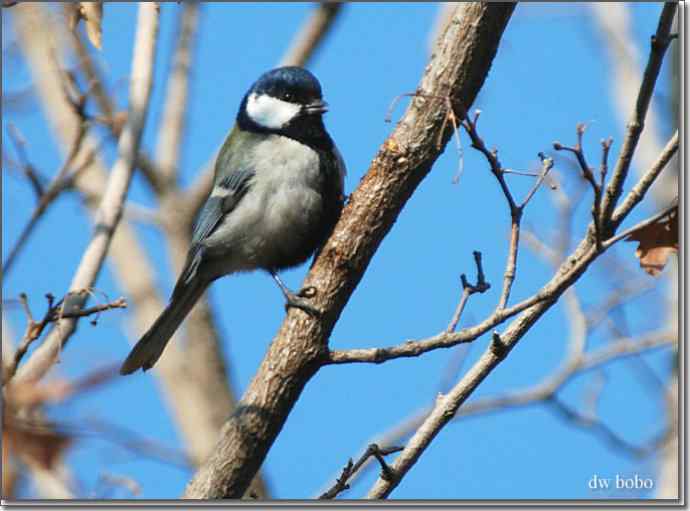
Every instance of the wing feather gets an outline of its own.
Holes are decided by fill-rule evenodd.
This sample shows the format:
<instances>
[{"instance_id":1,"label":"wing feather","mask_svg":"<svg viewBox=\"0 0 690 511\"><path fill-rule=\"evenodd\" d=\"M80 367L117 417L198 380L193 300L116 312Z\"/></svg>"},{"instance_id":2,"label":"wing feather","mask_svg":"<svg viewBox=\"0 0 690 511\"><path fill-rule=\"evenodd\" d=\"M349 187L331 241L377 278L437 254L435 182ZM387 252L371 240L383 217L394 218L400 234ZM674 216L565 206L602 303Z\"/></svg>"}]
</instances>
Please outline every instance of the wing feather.
<instances>
[{"instance_id":1,"label":"wing feather","mask_svg":"<svg viewBox=\"0 0 690 511\"><path fill-rule=\"evenodd\" d=\"M193 231L192 242L185 265L172 296L194 277L203 256L203 243L221 222L224 216L228 214L234 209L250 187L251 178L255 175L252 169L235 170L229 175L222 178L216 183L209 197L200 212Z\"/></svg>"}]
</instances>

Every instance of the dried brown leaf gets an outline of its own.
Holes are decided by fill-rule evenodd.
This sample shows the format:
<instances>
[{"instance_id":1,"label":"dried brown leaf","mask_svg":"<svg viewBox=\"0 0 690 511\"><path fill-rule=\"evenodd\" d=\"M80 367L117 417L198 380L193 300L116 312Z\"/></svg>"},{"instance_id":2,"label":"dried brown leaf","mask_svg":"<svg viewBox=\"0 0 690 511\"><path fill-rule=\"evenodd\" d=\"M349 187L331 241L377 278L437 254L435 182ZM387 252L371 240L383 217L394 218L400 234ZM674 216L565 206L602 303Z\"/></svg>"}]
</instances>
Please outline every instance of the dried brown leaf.
<instances>
[{"instance_id":1,"label":"dried brown leaf","mask_svg":"<svg viewBox=\"0 0 690 511\"><path fill-rule=\"evenodd\" d=\"M60 380L56 380L46 384L39 384L31 382L13 382L8 386L6 397L8 403L17 408L24 407L34 407L44 403L61 401L70 393L71 387L68 381Z\"/></svg>"},{"instance_id":2,"label":"dried brown leaf","mask_svg":"<svg viewBox=\"0 0 690 511\"><path fill-rule=\"evenodd\" d=\"M656 277L662 272L671 254L678 252L678 208L676 207L666 216L651 224L644 226L630 234L625 241L637 241L639 244L635 254L640 262L640 266L649 274Z\"/></svg>"},{"instance_id":3,"label":"dried brown leaf","mask_svg":"<svg viewBox=\"0 0 690 511\"><path fill-rule=\"evenodd\" d=\"M69 381L62 379L52 381L48 383L11 382L4 388L2 422L2 444L3 468L8 468L7 463L12 459L18 459L28 465L50 470L73 441L73 437L55 430L53 426L42 421L30 421L24 418L25 412L43 404L62 401L112 380L118 373L119 364L99 368L74 381ZM3 487L9 487L11 481L3 478Z\"/></svg>"},{"instance_id":4,"label":"dried brown leaf","mask_svg":"<svg viewBox=\"0 0 690 511\"><path fill-rule=\"evenodd\" d=\"M3 457L7 459L11 454L30 466L37 466L44 469L50 470L60 458L65 450L70 446L73 440L70 436L55 431L45 425L25 424L15 419L7 419L7 414L3 414L3 429L2 433L3 449Z\"/></svg>"},{"instance_id":5,"label":"dried brown leaf","mask_svg":"<svg viewBox=\"0 0 690 511\"><path fill-rule=\"evenodd\" d=\"M96 369L80 379L72 382L62 379L57 379L47 383L23 382L12 382L7 386L6 401L15 408L26 407L32 407L46 403L54 403L62 401L112 380L118 375L118 367L114 365Z\"/></svg>"}]
</instances>

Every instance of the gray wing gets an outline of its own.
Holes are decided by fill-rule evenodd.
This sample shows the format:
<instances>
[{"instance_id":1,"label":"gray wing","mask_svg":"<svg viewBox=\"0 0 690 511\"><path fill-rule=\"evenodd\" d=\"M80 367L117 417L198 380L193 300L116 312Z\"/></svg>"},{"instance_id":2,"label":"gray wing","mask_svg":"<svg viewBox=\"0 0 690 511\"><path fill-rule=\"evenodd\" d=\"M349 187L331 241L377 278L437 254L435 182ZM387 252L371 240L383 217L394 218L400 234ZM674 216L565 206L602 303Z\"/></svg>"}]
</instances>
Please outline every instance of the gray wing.
<instances>
[{"instance_id":1,"label":"gray wing","mask_svg":"<svg viewBox=\"0 0 690 511\"><path fill-rule=\"evenodd\" d=\"M255 174L253 170L238 170L223 178L216 183L209 197L201 210L194 227L192 238L192 247L200 243L210 235L218 224L224 215L232 211L246 192L249 186L249 182Z\"/></svg>"},{"instance_id":2,"label":"gray wing","mask_svg":"<svg viewBox=\"0 0 690 511\"><path fill-rule=\"evenodd\" d=\"M347 171L345 163L341 153L335 145L333 147L337 162L338 169L341 180L341 182L344 181Z\"/></svg>"},{"instance_id":3,"label":"gray wing","mask_svg":"<svg viewBox=\"0 0 690 511\"><path fill-rule=\"evenodd\" d=\"M229 175L219 180L215 185L209 197L200 212L194 227L191 246L187 257L187 261L176 286L173 297L181 286L188 283L195 275L198 267L201 262L203 253L203 243L213 232L220 223L224 216L231 212L246 193L249 188L251 180L255 173L252 169L234 171Z\"/></svg>"}]
</instances>

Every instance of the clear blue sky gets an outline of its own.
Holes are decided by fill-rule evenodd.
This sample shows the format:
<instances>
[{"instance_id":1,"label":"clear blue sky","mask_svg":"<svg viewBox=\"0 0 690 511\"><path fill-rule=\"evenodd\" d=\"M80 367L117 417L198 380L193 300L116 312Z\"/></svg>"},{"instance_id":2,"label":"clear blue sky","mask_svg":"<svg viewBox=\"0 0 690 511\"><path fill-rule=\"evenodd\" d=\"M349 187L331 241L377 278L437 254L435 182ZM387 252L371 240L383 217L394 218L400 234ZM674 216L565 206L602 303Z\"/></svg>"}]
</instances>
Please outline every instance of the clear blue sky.
<instances>
[{"instance_id":1,"label":"clear blue sky","mask_svg":"<svg viewBox=\"0 0 690 511\"><path fill-rule=\"evenodd\" d=\"M411 200L384 241L332 334L332 348L383 346L437 333L447 325L459 297L459 273L474 275L472 250L482 250L490 292L472 298L462 324L476 322L492 310L498 297L507 246L509 218L503 198L485 164L463 137L464 169L459 184L452 184L459 156L452 142ZM475 105L483 111L479 128L488 145L498 147L503 164L513 169L535 169L538 151L550 152L552 141L573 142L576 122L592 122L586 137L591 161L598 161L598 140L611 135L616 140L611 155L617 155L624 128L616 120L610 94L610 63L586 4L520 4L507 28L495 62ZM392 498L479 499L579 498L651 496L643 492L593 494L586 485L592 475L656 477L654 459L636 460L611 449L588 432L563 422L544 406L536 406L462 420L446 428L394 492ZM274 498L310 498L324 488L373 436L384 432L435 398L441 378L457 350L440 350L421 357L374 365L326 367L309 382L263 466ZM414 90L428 58L430 29L438 12L438 4L359 4L348 5L310 67L320 80L331 108L325 122L348 163L347 192L354 190L392 126L383 121L393 97ZM232 125L240 97L259 74L275 65L310 10L311 4L204 4L193 70L189 122L181 164L182 182L191 183ZM219 319L236 389L244 391L284 316L283 299L269 277L256 273L218 280L211 288L211 301ZM36 312L42 309L44 293L63 294L91 231L77 196L64 195L38 226L17 265L3 283L3 299L26 291ZM151 373L137 374L50 410L55 419L88 426L90 419L105 420L174 448L179 440ZM100 473L127 475L140 483L143 498L174 498L180 495L192 472L141 458L94 434L80 437L67 458L85 498L93 493ZM488 377L472 398L512 391L534 383L555 370L563 356L568 333L560 304L532 329L504 363ZM606 368L607 385L600 413L628 441L643 443L660 430L663 408L628 362ZM123 334L131 310L105 313L96 329L83 322L65 352L57 372L72 378L124 358L130 346ZM124 108L136 15L134 4L106 4L102 52L97 58L110 77L109 88ZM12 121L27 138L32 162L47 175L59 168L60 156L37 101L20 112L4 109L3 151L12 152L7 136L7 124ZM3 260L33 208L33 196L25 180L3 170ZM157 74L143 147L153 150L165 90L163 78L169 64L177 3L163 4ZM525 298L549 278L551 270L524 248L512 300ZM555 219L547 189L542 189L526 211L525 224L543 235L552 234ZM173 284L160 233L143 224L138 233L161 271L156 277L167 295ZM645 59L649 37L655 29L661 4L632 4L634 30ZM631 307L628 319L632 333L659 327L660 305L648 295L643 309ZM29 72L21 58L3 58L3 91L18 91L30 84ZM586 306L600 302L602 264L577 285ZM141 178L135 177L130 198L141 205L156 205ZM666 377L671 359L666 351L644 357L662 379ZM577 406L591 375L575 380L561 396ZM113 298L121 294L107 266L96 286ZM377 475L372 470L343 497L363 496ZM3 9L3 52L13 38L11 13ZM16 306L6 310L16 336L23 332L23 316ZM661 113L667 113L668 81L663 79L655 97ZM465 369L480 355L489 339L481 338L471 347ZM290 287L297 288L307 269L302 267L284 275ZM586 205L576 215L574 233L581 236L589 214ZM634 269L633 249L629 246L620 252L624 261ZM510 181L517 190L529 187L530 178L516 177ZM595 348L608 339L603 334L592 341Z\"/></svg>"}]
</instances>

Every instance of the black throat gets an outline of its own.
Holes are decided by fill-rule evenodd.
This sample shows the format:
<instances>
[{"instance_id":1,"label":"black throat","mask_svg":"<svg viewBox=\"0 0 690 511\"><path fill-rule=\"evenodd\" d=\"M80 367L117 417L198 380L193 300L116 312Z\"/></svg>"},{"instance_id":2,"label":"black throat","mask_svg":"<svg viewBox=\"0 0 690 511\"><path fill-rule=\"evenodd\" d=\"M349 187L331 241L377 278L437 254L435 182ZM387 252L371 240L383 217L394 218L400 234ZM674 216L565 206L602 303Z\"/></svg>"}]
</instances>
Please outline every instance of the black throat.
<instances>
[{"instance_id":1,"label":"black throat","mask_svg":"<svg viewBox=\"0 0 690 511\"><path fill-rule=\"evenodd\" d=\"M321 115L300 115L281 128L275 129L267 128L258 124L249 117L246 111L248 96L245 96L241 104L237 118L238 127L243 130L256 133L260 133L281 135L292 139L318 151L330 151L333 147L333 142L326 130Z\"/></svg>"}]
</instances>

